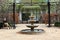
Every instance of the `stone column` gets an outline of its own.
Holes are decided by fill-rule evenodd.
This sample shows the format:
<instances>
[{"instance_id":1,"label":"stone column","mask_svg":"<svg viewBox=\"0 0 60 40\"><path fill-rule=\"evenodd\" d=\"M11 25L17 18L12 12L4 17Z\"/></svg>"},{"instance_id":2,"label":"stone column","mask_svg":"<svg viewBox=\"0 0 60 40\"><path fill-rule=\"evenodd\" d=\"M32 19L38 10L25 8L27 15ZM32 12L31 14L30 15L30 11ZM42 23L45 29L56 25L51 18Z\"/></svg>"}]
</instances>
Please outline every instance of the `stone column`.
<instances>
[{"instance_id":1,"label":"stone column","mask_svg":"<svg viewBox=\"0 0 60 40\"><path fill-rule=\"evenodd\" d=\"M21 23L22 19L22 12L20 10L19 15L19 20Z\"/></svg>"}]
</instances>

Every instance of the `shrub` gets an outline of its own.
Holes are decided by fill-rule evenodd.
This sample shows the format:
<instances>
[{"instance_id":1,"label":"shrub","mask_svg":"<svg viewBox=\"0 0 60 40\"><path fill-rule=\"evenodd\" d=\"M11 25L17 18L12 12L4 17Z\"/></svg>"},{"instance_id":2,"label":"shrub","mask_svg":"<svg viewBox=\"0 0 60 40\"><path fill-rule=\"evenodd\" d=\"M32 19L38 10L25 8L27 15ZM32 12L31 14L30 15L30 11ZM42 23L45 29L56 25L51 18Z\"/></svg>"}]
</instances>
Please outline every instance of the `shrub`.
<instances>
[{"instance_id":1,"label":"shrub","mask_svg":"<svg viewBox=\"0 0 60 40\"><path fill-rule=\"evenodd\" d=\"M55 22L54 26L59 27L60 27L60 22Z\"/></svg>"},{"instance_id":2,"label":"shrub","mask_svg":"<svg viewBox=\"0 0 60 40\"><path fill-rule=\"evenodd\" d=\"M0 22L0 30L3 26L3 23Z\"/></svg>"}]
</instances>

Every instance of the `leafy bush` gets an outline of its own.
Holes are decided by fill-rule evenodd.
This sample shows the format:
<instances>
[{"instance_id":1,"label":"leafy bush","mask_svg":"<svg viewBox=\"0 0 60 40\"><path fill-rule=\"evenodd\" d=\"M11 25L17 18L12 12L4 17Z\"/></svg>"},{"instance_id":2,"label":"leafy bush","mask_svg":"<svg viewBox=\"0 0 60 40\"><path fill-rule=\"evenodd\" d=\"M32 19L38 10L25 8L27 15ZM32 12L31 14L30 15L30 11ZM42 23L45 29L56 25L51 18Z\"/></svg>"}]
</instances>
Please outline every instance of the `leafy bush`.
<instances>
[{"instance_id":1,"label":"leafy bush","mask_svg":"<svg viewBox=\"0 0 60 40\"><path fill-rule=\"evenodd\" d=\"M0 22L0 30L3 26L3 23Z\"/></svg>"},{"instance_id":2,"label":"leafy bush","mask_svg":"<svg viewBox=\"0 0 60 40\"><path fill-rule=\"evenodd\" d=\"M59 27L60 27L60 22L55 22L54 26Z\"/></svg>"}]
</instances>

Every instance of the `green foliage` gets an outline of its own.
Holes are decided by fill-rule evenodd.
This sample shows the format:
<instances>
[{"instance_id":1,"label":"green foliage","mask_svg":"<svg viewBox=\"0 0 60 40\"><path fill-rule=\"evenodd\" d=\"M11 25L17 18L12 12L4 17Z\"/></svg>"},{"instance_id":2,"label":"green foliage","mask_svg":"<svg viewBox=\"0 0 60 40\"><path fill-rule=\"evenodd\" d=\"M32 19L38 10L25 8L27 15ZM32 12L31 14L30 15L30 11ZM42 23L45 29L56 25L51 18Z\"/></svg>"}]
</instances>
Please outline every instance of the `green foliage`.
<instances>
[{"instance_id":1,"label":"green foliage","mask_svg":"<svg viewBox=\"0 0 60 40\"><path fill-rule=\"evenodd\" d=\"M3 26L3 23L0 22L0 30Z\"/></svg>"},{"instance_id":2,"label":"green foliage","mask_svg":"<svg viewBox=\"0 0 60 40\"><path fill-rule=\"evenodd\" d=\"M19 12L23 5L21 4L16 4L16 11Z\"/></svg>"},{"instance_id":3,"label":"green foliage","mask_svg":"<svg viewBox=\"0 0 60 40\"><path fill-rule=\"evenodd\" d=\"M1 5L1 10L0 11L4 13L8 10L8 5L9 1L8 0L5 0L1 1L0 7Z\"/></svg>"},{"instance_id":4,"label":"green foliage","mask_svg":"<svg viewBox=\"0 0 60 40\"><path fill-rule=\"evenodd\" d=\"M9 0L9 3L13 3L13 0Z\"/></svg>"},{"instance_id":5,"label":"green foliage","mask_svg":"<svg viewBox=\"0 0 60 40\"><path fill-rule=\"evenodd\" d=\"M55 22L54 26L59 27L60 27L60 22Z\"/></svg>"}]
</instances>

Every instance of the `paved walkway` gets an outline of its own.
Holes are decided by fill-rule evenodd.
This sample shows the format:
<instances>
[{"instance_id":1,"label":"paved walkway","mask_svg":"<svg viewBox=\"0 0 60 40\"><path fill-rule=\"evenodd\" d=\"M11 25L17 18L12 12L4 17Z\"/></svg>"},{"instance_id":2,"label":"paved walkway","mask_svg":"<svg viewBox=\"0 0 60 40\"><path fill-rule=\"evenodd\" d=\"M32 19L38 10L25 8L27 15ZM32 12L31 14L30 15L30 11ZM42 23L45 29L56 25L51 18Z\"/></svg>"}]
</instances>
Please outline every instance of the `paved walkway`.
<instances>
[{"instance_id":1,"label":"paved walkway","mask_svg":"<svg viewBox=\"0 0 60 40\"><path fill-rule=\"evenodd\" d=\"M15 29L0 29L0 40L60 40L60 28L52 27L49 28L45 26L48 26L44 24L35 24L38 25L40 26L36 28L40 29L44 29L45 31L45 33L34 35L22 34L18 34L17 32L21 31L23 29L27 29L26 24L17 24L16 26L18 27Z\"/></svg>"}]
</instances>

